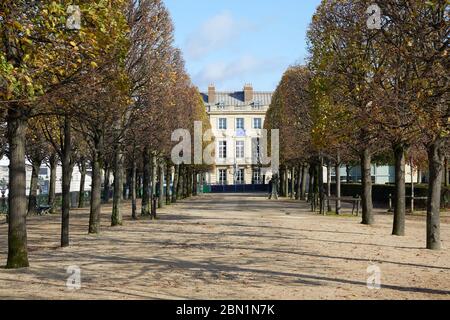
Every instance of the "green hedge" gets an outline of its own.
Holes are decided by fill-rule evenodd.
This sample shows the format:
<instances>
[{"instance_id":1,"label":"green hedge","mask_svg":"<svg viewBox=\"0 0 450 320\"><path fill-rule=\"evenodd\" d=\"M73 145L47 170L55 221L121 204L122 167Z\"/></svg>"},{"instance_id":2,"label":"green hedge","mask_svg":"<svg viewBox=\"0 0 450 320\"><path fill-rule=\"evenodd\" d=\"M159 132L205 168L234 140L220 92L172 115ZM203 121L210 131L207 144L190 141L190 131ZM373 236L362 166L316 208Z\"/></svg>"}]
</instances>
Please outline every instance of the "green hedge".
<instances>
[{"instance_id":1,"label":"green hedge","mask_svg":"<svg viewBox=\"0 0 450 320\"><path fill-rule=\"evenodd\" d=\"M384 185L373 185L372 191L373 197L372 197L374 202L379 204L388 205L389 201L389 195L394 196L395 192L395 185L391 184ZM359 184L346 184L342 183L341 186L341 195L346 197L355 196L360 196L362 193L362 186ZM442 187L442 198L441 202L443 207L448 208L450 204L450 187ZM428 185L414 185L415 197L428 197ZM418 206L422 207L426 206L426 200L416 200ZM411 195L411 185L407 183L406 188L406 195L409 196ZM335 184L332 184L332 194L335 194L335 190L336 188Z\"/></svg>"}]
</instances>

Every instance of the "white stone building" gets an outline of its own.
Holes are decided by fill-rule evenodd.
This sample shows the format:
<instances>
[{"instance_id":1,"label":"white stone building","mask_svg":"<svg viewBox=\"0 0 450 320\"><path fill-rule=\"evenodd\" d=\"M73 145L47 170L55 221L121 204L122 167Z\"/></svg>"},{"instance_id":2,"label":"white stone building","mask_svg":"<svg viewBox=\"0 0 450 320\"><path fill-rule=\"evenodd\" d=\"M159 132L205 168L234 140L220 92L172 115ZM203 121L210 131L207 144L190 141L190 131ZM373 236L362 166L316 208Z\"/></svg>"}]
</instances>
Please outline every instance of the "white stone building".
<instances>
[{"instance_id":1,"label":"white stone building","mask_svg":"<svg viewBox=\"0 0 450 320\"><path fill-rule=\"evenodd\" d=\"M50 168L45 164L43 164L40 169L39 178L40 182L40 186L38 194L48 194L49 183L50 179ZM0 161L0 181L7 185L9 177L9 160L7 157L3 157ZM80 186L81 174L77 166L74 166L71 183L71 192L79 192ZM56 171L56 183L55 190L56 194L62 194L62 168L59 164ZM26 160L26 194L29 195L29 189L30 185L32 168L30 163ZM85 179L85 191L91 191L91 172L89 169ZM8 191L6 188L5 192L5 196L8 197Z\"/></svg>"},{"instance_id":2,"label":"white stone building","mask_svg":"<svg viewBox=\"0 0 450 320\"><path fill-rule=\"evenodd\" d=\"M251 85L245 85L243 91L233 92L218 92L212 84L206 93L202 94L206 109L209 116L216 145L216 165L213 171L208 174L206 178L209 184L231 185L236 184L258 184L267 183L271 176L271 169L263 167L260 161L259 147L267 111L270 105L273 92L256 92Z\"/></svg>"}]
</instances>

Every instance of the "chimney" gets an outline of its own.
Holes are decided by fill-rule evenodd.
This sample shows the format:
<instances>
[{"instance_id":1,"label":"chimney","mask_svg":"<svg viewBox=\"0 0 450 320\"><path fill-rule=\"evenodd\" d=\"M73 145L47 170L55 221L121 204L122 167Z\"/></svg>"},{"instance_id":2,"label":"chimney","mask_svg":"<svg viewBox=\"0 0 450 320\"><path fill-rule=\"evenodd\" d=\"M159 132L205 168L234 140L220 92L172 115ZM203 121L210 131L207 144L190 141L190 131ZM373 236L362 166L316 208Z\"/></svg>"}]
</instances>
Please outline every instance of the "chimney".
<instances>
[{"instance_id":1,"label":"chimney","mask_svg":"<svg viewBox=\"0 0 450 320\"><path fill-rule=\"evenodd\" d=\"M246 84L244 87L244 101L246 104L252 102L253 100L253 88L251 84Z\"/></svg>"},{"instance_id":2,"label":"chimney","mask_svg":"<svg viewBox=\"0 0 450 320\"><path fill-rule=\"evenodd\" d=\"M208 88L208 103L211 104L215 104L216 102L216 94L215 87L212 83Z\"/></svg>"}]
</instances>

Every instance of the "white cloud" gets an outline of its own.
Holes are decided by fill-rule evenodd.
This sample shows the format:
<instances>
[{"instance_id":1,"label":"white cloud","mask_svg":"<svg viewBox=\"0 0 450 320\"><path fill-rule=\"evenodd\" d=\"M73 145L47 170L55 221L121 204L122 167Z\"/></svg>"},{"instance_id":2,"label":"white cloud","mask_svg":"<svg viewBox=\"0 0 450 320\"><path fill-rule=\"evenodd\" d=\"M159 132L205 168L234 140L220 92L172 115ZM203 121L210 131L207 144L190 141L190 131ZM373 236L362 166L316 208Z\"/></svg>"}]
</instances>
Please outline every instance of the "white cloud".
<instances>
[{"instance_id":1,"label":"white cloud","mask_svg":"<svg viewBox=\"0 0 450 320\"><path fill-rule=\"evenodd\" d=\"M187 56L192 59L197 59L213 51L230 45L243 30L246 24L242 21L236 20L229 11L225 11L210 18L206 21L196 30L189 35L186 41L185 45Z\"/></svg>"},{"instance_id":2,"label":"white cloud","mask_svg":"<svg viewBox=\"0 0 450 320\"><path fill-rule=\"evenodd\" d=\"M260 75L269 72L275 71L283 65L282 61L279 59L270 59L272 60L259 59L251 55L244 55L231 62L220 61L208 64L199 72L194 77L194 82L200 87L204 87L210 84L220 85L226 82L234 80L247 81L244 79L248 76L249 80L257 78Z\"/></svg>"}]
</instances>

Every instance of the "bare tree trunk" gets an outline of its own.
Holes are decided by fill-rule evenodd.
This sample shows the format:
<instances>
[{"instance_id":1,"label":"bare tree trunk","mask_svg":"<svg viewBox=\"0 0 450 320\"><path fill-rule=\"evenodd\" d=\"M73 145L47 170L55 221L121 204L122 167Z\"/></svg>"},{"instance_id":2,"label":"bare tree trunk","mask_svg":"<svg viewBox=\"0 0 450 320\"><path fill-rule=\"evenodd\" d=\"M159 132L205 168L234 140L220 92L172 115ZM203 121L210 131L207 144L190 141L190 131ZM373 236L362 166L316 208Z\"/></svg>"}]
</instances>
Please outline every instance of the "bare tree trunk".
<instances>
[{"instance_id":1,"label":"bare tree trunk","mask_svg":"<svg viewBox=\"0 0 450 320\"><path fill-rule=\"evenodd\" d=\"M319 197L320 213L325 215L325 202L324 204L325 197L324 178L323 176L324 160L322 156L320 159L320 162L318 167L318 171L319 193Z\"/></svg>"},{"instance_id":2,"label":"bare tree trunk","mask_svg":"<svg viewBox=\"0 0 450 320\"><path fill-rule=\"evenodd\" d=\"M111 173L110 164L105 162L104 175L104 182L103 197L103 201L104 203L108 203L110 200L110 187L111 183L110 178Z\"/></svg>"},{"instance_id":3,"label":"bare tree trunk","mask_svg":"<svg viewBox=\"0 0 450 320\"><path fill-rule=\"evenodd\" d=\"M308 164L307 166L306 164L302 166L302 171L301 188L301 194L300 199L302 200L306 200L306 194L307 182Z\"/></svg>"},{"instance_id":4,"label":"bare tree trunk","mask_svg":"<svg viewBox=\"0 0 450 320\"><path fill-rule=\"evenodd\" d=\"M312 163L310 163L309 168L308 194L308 201L311 201L312 197L313 199L314 189L315 171L315 165Z\"/></svg>"},{"instance_id":5,"label":"bare tree trunk","mask_svg":"<svg viewBox=\"0 0 450 320\"><path fill-rule=\"evenodd\" d=\"M136 185L137 185L136 181L137 175L136 162L133 158L132 165L131 173L130 188L131 195L132 209L132 218L133 220L137 220L137 198Z\"/></svg>"},{"instance_id":6,"label":"bare tree trunk","mask_svg":"<svg viewBox=\"0 0 450 320\"><path fill-rule=\"evenodd\" d=\"M180 167L181 166L177 165L175 166L174 175L173 185L172 196L172 203L176 203L178 198L179 177Z\"/></svg>"},{"instance_id":7,"label":"bare tree trunk","mask_svg":"<svg viewBox=\"0 0 450 320\"><path fill-rule=\"evenodd\" d=\"M440 137L428 146L429 171L430 175L428 195L427 212L427 249L434 250L441 250L440 227L440 209L441 201L442 175L444 156L442 148L442 139Z\"/></svg>"},{"instance_id":8,"label":"bare tree trunk","mask_svg":"<svg viewBox=\"0 0 450 320\"><path fill-rule=\"evenodd\" d=\"M164 169L164 163L162 160L158 166L159 177L159 181L158 188L159 186L158 195L158 208L162 208L164 204L164 176L165 178Z\"/></svg>"},{"instance_id":9,"label":"bare tree trunk","mask_svg":"<svg viewBox=\"0 0 450 320\"><path fill-rule=\"evenodd\" d=\"M150 193L151 195L150 184L150 154L148 148L144 148L143 155L143 192L142 196L141 215L144 216L150 216L151 212Z\"/></svg>"},{"instance_id":10,"label":"bare tree trunk","mask_svg":"<svg viewBox=\"0 0 450 320\"><path fill-rule=\"evenodd\" d=\"M332 208L331 203L329 199L331 196L331 160L328 160L327 163L327 198L328 196L327 202L328 212L332 212Z\"/></svg>"},{"instance_id":11,"label":"bare tree trunk","mask_svg":"<svg viewBox=\"0 0 450 320\"><path fill-rule=\"evenodd\" d=\"M336 195L337 199L341 198L341 182L340 163L340 157L338 153L335 166L336 176ZM341 212L341 202L340 200L336 200L336 213L338 216Z\"/></svg>"},{"instance_id":12,"label":"bare tree trunk","mask_svg":"<svg viewBox=\"0 0 450 320\"><path fill-rule=\"evenodd\" d=\"M37 193L38 187L39 173L42 162L42 159L36 158L37 159L32 159L32 171L30 185L28 204L28 215L35 215L37 212Z\"/></svg>"},{"instance_id":13,"label":"bare tree trunk","mask_svg":"<svg viewBox=\"0 0 450 320\"><path fill-rule=\"evenodd\" d=\"M405 170L406 166L405 149L404 145L394 145L395 167L395 187L394 212L393 235L401 236L405 236L405 226L406 204L406 183Z\"/></svg>"},{"instance_id":14,"label":"bare tree trunk","mask_svg":"<svg viewBox=\"0 0 450 320\"><path fill-rule=\"evenodd\" d=\"M113 170L114 176L114 186L113 201L113 205L111 219L111 227L123 225L123 221L121 209L121 202L123 195L123 157L122 152L120 148L120 144L117 142L114 158L114 166Z\"/></svg>"},{"instance_id":15,"label":"bare tree trunk","mask_svg":"<svg viewBox=\"0 0 450 320\"><path fill-rule=\"evenodd\" d=\"M52 214L55 210L56 190L56 174L58 159L56 153L54 153L50 156L49 160L50 170L50 182L49 189L48 204L51 208L51 210Z\"/></svg>"},{"instance_id":16,"label":"bare tree trunk","mask_svg":"<svg viewBox=\"0 0 450 320\"><path fill-rule=\"evenodd\" d=\"M192 186L193 190L193 196L197 196L198 194L198 174L194 171L192 176L193 176Z\"/></svg>"},{"instance_id":17,"label":"bare tree trunk","mask_svg":"<svg viewBox=\"0 0 450 320\"><path fill-rule=\"evenodd\" d=\"M80 181L80 185L78 201L78 208L84 208L85 204L85 188L86 170L87 172L86 164L86 160L84 159L82 159L79 164L79 169L81 176Z\"/></svg>"},{"instance_id":18,"label":"bare tree trunk","mask_svg":"<svg viewBox=\"0 0 450 320\"><path fill-rule=\"evenodd\" d=\"M346 165L346 184L349 184L351 179L350 174L351 169L349 165Z\"/></svg>"},{"instance_id":19,"label":"bare tree trunk","mask_svg":"<svg viewBox=\"0 0 450 320\"><path fill-rule=\"evenodd\" d=\"M166 191L165 196L166 200L166 204L169 205L171 204L172 197L171 196L171 189L172 171L172 166L167 161L166 170Z\"/></svg>"},{"instance_id":20,"label":"bare tree trunk","mask_svg":"<svg viewBox=\"0 0 450 320\"><path fill-rule=\"evenodd\" d=\"M182 199L184 198L185 182L184 183L185 177L184 179L185 170L184 165L180 165L179 168L179 175L177 193L177 199Z\"/></svg>"},{"instance_id":21,"label":"bare tree trunk","mask_svg":"<svg viewBox=\"0 0 450 320\"><path fill-rule=\"evenodd\" d=\"M302 166L300 165L297 166L297 171L295 189L295 200L300 200L301 196L301 188L302 170Z\"/></svg>"},{"instance_id":22,"label":"bare tree trunk","mask_svg":"<svg viewBox=\"0 0 450 320\"><path fill-rule=\"evenodd\" d=\"M101 176L103 164L103 139L101 135L102 134L98 134L94 142L94 147L92 165L92 180L91 199L91 203L89 225L89 234L96 234L100 233L100 226L101 204Z\"/></svg>"},{"instance_id":23,"label":"bare tree trunk","mask_svg":"<svg viewBox=\"0 0 450 320\"><path fill-rule=\"evenodd\" d=\"M62 153L62 212L61 235L61 247L65 247L69 246L69 229L70 207L70 188L73 169L73 165L71 161L72 152L71 123L69 116L65 116L64 129L64 146L61 147Z\"/></svg>"},{"instance_id":24,"label":"bare tree trunk","mask_svg":"<svg viewBox=\"0 0 450 320\"><path fill-rule=\"evenodd\" d=\"M186 197L188 198L192 196L192 171L190 167L188 167L186 171Z\"/></svg>"},{"instance_id":25,"label":"bare tree trunk","mask_svg":"<svg viewBox=\"0 0 450 320\"><path fill-rule=\"evenodd\" d=\"M14 106L17 107L8 109L7 121L8 127L7 133L9 149L9 194L8 199L9 205L8 216L9 214L8 235L8 251L7 268L10 269L29 267L28 257L26 219L27 212L26 201L26 190L25 147L25 139L27 124L26 118L17 110L18 106Z\"/></svg>"},{"instance_id":26,"label":"bare tree trunk","mask_svg":"<svg viewBox=\"0 0 450 320\"><path fill-rule=\"evenodd\" d=\"M361 162L362 184L362 196L361 194L362 202L362 224L369 225L373 225L375 222L373 212L372 188L371 165L371 155L369 149L364 149L361 154Z\"/></svg>"},{"instance_id":27,"label":"bare tree trunk","mask_svg":"<svg viewBox=\"0 0 450 320\"><path fill-rule=\"evenodd\" d=\"M294 165L291 169L291 192L290 197L291 199L295 199L295 180L296 172L295 167Z\"/></svg>"},{"instance_id":28,"label":"bare tree trunk","mask_svg":"<svg viewBox=\"0 0 450 320\"><path fill-rule=\"evenodd\" d=\"M444 173L444 186L447 187L448 187L450 183L449 178L449 173L448 158L445 158L444 163L444 169L443 167Z\"/></svg>"},{"instance_id":29,"label":"bare tree trunk","mask_svg":"<svg viewBox=\"0 0 450 320\"><path fill-rule=\"evenodd\" d=\"M286 167L284 173L284 195L285 197L289 197L289 169L290 168Z\"/></svg>"},{"instance_id":30,"label":"bare tree trunk","mask_svg":"<svg viewBox=\"0 0 450 320\"><path fill-rule=\"evenodd\" d=\"M157 177L158 173L157 162L157 158L155 153L152 153L151 160L151 194L150 198L151 202L151 207L153 211L154 209L154 203L153 199L156 197L157 189Z\"/></svg>"}]
</instances>

